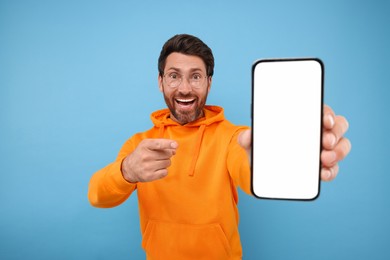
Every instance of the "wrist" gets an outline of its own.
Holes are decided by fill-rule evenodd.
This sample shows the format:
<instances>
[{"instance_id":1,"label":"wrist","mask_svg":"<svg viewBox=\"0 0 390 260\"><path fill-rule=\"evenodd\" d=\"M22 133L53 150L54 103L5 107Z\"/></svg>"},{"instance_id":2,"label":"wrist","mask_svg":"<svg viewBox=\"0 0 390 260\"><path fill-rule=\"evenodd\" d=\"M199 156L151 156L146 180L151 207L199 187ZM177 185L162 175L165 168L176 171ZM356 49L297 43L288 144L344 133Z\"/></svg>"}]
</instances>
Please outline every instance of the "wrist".
<instances>
[{"instance_id":1,"label":"wrist","mask_svg":"<svg viewBox=\"0 0 390 260\"><path fill-rule=\"evenodd\" d=\"M121 172L123 177L127 182L132 183L136 183L138 182L133 176L131 173L131 172L128 168L130 167L125 167L129 164L126 161L128 160L128 156L122 160L121 167Z\"/></svg>"}]
</instances>

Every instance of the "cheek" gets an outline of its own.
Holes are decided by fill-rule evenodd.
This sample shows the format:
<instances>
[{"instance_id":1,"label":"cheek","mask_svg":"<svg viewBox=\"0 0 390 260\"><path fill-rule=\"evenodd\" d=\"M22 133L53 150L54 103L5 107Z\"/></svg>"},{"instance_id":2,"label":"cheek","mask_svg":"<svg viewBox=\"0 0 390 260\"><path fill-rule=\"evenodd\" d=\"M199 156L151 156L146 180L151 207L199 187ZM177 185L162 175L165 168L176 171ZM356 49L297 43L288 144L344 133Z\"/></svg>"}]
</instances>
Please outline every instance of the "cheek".
<instances>
[{"instance_id":1,"label":"cheek","mask_svg":"<svg viewBox=\"0 0 390 260\"><path fill-rule=\"evenodd\" d=\"M163 89L161 90L163 94L166 99L171 100L173 98L174 94L172 91L167 91L166 87L165 89Z\"/></svg>"},{"instance_id":2,"label":"cheek","mask_svg":"<svg viewBox=\"0 0 390 260\"><path fill-rule=\"evenodd\" d=\"M208 96L209 90L210 89L207 89L205 90L200 93L198 93L198 96L202 98L203 99L204 99Z\"/></svg>"}]
</instances>

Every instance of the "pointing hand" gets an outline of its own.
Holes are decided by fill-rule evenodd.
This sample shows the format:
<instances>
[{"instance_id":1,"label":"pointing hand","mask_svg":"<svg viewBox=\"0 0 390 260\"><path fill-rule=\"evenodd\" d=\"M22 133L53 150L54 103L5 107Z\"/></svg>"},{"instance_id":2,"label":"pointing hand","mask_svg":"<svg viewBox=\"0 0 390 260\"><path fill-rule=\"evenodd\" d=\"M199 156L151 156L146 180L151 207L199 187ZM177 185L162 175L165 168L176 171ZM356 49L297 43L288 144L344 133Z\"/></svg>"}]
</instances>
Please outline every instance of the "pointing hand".
<instances>
[{"instance_id":1,"label":"pointing hand","mask_svg":"<svg viewBox=\"0 0 390 260\"><path fill-rule=\"evenodd\" d=\"M176 152L178 145L176 141L168 139L144 139L133 152L124 159L122 165L122 173L124 178L128 181L133 183L138 182L148 182L160 179L167 176L168 172L167 168L171 165L171 158Z\"/></svg>"}]
</instances>

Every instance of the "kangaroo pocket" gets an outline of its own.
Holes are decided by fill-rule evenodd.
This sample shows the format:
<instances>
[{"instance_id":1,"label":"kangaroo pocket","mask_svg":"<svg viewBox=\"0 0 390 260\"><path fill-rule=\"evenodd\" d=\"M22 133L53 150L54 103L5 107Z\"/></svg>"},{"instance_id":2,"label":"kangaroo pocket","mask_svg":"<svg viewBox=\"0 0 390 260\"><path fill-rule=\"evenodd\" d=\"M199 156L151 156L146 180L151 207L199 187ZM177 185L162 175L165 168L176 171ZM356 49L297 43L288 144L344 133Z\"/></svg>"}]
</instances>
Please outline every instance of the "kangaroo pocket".
<instances>
[{"instance_id":1,"label":"kangaroo pocket","mask_svg":"<svg viewBox=\"0 0 390 260\"><path fill-rule=\"evenodd\" d=\"M227 239L220 225L216 223L203 225L195 225L170 223L155 221L149 221L143 235L142 246L146 252L148 259L179 259L183 260L188 259L211 259L215 260L222 259L228 259L231 255L231 248Z\"/></svg>"}]
</instances>

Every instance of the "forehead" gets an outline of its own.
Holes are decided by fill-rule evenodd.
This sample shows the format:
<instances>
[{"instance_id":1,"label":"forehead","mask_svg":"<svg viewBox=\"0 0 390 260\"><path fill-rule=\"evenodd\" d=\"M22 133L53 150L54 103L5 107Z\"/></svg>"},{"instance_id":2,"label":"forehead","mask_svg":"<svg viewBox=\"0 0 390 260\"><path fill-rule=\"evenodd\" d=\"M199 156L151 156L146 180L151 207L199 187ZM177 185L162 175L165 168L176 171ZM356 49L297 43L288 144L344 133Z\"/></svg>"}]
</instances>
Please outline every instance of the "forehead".
<instances>
[{"instance_id":1,"label":"forehead","mask_svg":"<svg viewBox=\"0 0 390 260\"><path fill-rule=\"evenodd\" d=\"M176 70L183 72L186 72L196 70L200 70L204 72L206 72L206 68L205 64L201 58L197 56L191 55L182 54L182 53L173 52L167 57L164 70L167 71L171 69Z\"/></svg>"}]
</instances>

